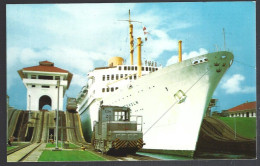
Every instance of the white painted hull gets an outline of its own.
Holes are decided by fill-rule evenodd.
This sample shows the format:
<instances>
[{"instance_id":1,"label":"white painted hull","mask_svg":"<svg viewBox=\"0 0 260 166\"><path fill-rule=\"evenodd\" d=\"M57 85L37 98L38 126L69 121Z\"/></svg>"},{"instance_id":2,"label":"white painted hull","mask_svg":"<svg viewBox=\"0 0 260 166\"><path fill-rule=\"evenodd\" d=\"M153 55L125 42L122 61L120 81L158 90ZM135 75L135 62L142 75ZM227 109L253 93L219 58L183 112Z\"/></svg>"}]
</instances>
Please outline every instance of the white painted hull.
<instances>
[{"instance_id":1,"label":"white painted hull","mask_svg":"<svg viewBox=\"0 0 260 166\"><path fill-rule=\"evenodd\" d=\"M142 148L147 149L180 150L195 151L196 145L201 124L204 115L214 91L223 75L229 67L234 55L228 52L217 52L197 57L197 59L203 57L208 59L208 62L201 63L196 65L192 65L192 61L196 60L196 58L190 59L177 64L172 65L138 79L132 83L132 88L127 88L116 91L112 94L103 98L103 105L109 105L126 106L130 107L132 111L132 115L143 115L143 124L144 142L147 144ZM97 117L99 102L97 101L87 105L89 106L85 111L89 111L92 122L96 120L97 122ZM185 102L178 104L176 99L174 98L174 94L181 89L187 96ZM225 54L226 58L220 57ZM219 66L213 64L217 62ZM218 68L222 71L217 72ZM225 62L226 66L222 66Z\"/></svg>"}]
</instances>

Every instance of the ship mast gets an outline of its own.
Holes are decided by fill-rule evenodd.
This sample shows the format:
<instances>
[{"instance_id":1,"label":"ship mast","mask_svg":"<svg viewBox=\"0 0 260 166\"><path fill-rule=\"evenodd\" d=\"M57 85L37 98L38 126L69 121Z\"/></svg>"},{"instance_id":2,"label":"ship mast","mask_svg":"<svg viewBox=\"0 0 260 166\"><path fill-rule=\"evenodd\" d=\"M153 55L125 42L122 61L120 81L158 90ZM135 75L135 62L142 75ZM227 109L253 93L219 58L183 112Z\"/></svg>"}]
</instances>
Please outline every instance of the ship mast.
<instances>
[{"instance_id":1,"label":"ship mast","mask_svg":"<svg viewBox=\"0 0 260 166\"><path fill-rule=\"evenodd\" d=\"M129 28L130 42L130 53L131 65L133 65L133 58L134 46L133 31L133 24L131 23L130 12L130 8L129 11Z\"/></svg>"}]
</instances>

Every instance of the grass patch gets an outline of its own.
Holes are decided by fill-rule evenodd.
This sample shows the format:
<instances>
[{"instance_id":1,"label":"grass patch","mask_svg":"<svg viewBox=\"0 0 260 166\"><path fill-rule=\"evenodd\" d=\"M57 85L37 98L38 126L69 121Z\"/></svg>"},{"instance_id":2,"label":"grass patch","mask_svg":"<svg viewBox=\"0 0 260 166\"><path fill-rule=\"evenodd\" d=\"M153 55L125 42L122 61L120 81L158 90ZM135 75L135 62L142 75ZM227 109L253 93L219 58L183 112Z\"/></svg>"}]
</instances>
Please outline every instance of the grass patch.
<instances>
[{"instance_id":1,"label":"grass patch","mask_svg":"<svg viewBox=\"0 0 260 166\"><path fill-rule=\"evenodd\" d=\"M51 144L53 143L47 143L46 146L46 148L55 148L56 147L56 143ZM72 149L78 148L79 148L79 147L71 143L69 143L69 148L74 148ZM61 145L61 142L58 142L58 146L60 149ZM64 147L64 144L63 145Z\"/></svg>"},{"instance_id":2,"label":"grass patch","mask_svg":"<svg viewBox=\"0 0 260 166\"><path fill-rule=\"evenodd\" d=\"M62 151L56 151L44 150L39 159L37 160L40 161L51 161L49 162L58 161L106 161L106 159L96 155L90 152L86 151L72 150L74 151L69 150L69 151L64 150Z\"/></svg>"},{"instance_id":3,"label":"grass patch","mask_svg":"<svg viewBox=\"0 0 260 166\"><path fill-rule=\"evenodd\" d=\"M234 117L236 118L230 117L220 117L218 118L227 124L233 129L235 129L236 126L236 132L240 135L244 137L251 138L256 138L256 118L254 117L249 118L241 117Z\"/></svg>"},{"instance_id":4,"label":"grass patch","mask_svg":"<svg viewBox=\"0 0 260 166\"><path fill-rule=\"evenodd\" d=\"M19 146L7 146L7 151L18 147Z\"/></svg>"}]
</instances>

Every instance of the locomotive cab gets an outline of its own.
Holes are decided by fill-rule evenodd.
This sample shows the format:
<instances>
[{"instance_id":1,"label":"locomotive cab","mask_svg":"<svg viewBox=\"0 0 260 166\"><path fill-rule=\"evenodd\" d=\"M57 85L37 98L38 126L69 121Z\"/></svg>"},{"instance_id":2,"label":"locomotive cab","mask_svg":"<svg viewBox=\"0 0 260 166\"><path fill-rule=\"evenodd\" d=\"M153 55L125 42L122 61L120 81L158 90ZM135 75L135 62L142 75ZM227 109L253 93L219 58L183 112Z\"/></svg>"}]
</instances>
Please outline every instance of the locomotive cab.
<instances>
[{"instance_id":1,"label":"locomotive cab","mask_svg":"<svg viewBox=\"0 0 260 166\"><path fill-rule=\"evenodd\" d=\"M95 148L96 149L106 153L110 151L123 151L129 153L134 153L141 148L142 148L143 144L142 121L142 116L131 116L131 112L130 108L125 107L111 106L106 106L102 105L99 110L98 118L98 122L94 122L94 127L92 141Z\"/></svg>"}]
</instances>

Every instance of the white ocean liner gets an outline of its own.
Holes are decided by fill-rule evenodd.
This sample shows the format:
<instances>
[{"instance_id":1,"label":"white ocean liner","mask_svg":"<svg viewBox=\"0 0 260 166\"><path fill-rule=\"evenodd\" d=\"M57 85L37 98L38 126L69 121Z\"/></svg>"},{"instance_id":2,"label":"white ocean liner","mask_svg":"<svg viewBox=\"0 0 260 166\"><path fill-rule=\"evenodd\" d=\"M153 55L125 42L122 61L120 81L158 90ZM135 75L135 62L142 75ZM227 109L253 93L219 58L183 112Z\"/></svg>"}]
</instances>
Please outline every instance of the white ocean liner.
<instances>
[{"instance_id":1,"label":"white ocean liner","mask_svg":"<svg viewBox=\"0 0 260 166\"><path fill-rule=\"evenodd\" d=\"M109 67L104 67L96 68L92 71L88 73L88 81L87 85L83 87L77 98L78 102L78 111L80 115L85 139L90 142L93 123L93 121L97 121L99 105L102 100L104 105L126 106L131 108L133 115L143 115L143 124L144 142L146 143L143 148L153 150L162 150L167 153L183 153L181 154L192 156L196 148L196 144L202 120L214 91L223 75L231 65L233 60L233 53L225 51L220 51L203 55L176 63L166 67L159 67L153 62L149 62L142 66L142 77L137 76L138 65L125 65L122 58L118 57L114 57L109 60Z\"/></svg>"}]
</instances>

